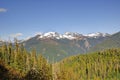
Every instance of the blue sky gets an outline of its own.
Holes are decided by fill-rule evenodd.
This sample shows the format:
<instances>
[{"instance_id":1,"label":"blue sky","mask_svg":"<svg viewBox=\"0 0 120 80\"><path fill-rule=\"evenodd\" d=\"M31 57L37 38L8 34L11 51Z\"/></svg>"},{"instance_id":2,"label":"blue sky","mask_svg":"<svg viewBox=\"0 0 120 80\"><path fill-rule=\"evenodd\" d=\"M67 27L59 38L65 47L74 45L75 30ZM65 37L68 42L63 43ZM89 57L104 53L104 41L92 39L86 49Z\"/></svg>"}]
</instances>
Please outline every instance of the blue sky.
<instances>
[{"instance_id":1,"label":"blue sky","mask_svg":"<svg viewBox=\"0 0 120 80\"><path fill-rule=\"evenodd\" d=\"M21 37L19 38L25 38L25 37L34 35L37 32L44 32L55 31L59 33L70 32L77 32L83 34L91 33L94 32L113 33L120 31L120 0L0 0L0 37L3 38L8 38L8 36L13 36L17 35Z\"/></svg>"}]
</instances>

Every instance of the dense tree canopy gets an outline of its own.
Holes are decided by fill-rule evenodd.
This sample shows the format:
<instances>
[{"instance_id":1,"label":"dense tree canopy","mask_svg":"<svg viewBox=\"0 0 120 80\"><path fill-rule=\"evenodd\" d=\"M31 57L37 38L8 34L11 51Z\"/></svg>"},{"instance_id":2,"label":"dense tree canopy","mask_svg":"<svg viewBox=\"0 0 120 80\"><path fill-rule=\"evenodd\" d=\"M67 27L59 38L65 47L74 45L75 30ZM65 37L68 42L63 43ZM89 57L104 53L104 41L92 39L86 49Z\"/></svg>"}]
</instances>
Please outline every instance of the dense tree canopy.
<instances>
[{"instance_id":1,"label":"dense tree canopy","mask_svg":"<svg viewBox=\"0 0 120 80\"><path fill-rule=\"evenodd\" d=\"M58 80L119 80L120 78L120 49L110 49L106 50L98 52L87 54L80 55L76 56L73 56L65 59L58 64L56 64L60 66L59 72L57 71L58 76L59 74ZM63 75L65 76L62 76Z\"/></svg>"},{"instance_id":2,"label":"dense tree canopy","mask_svg":"<svg viewBox=\"0 0 120 80\"><path fill-rule=\"evenodd\" d=\"M3 43L2 47L1 45L0 48L0 80L119 80L120 78L120 49L110 49L102 51L86 54L76 55L78 56L72 56L65 59L60 62L50 64L41 54L37 55L36 52L37 51L33 48L29 53L24 47L23 44L19 44L16 39L15 44L9 43Z\"/></svg>"},{"instance_id":3,"label":"dense tree canopy","mask_svg":"<svg viewBox=\"0 0 120 80\"><path fill-rule=\"evenodd\" d=\"M3 43L3 44L0 48L0 80L2 79L3 80L15 80L13 79L20 80L52 80L52 68L51 64L47 63L47 61L42 55L38 55L38 57L37 57L35 49L31 50L31 52L26 51L26 50L23 45L24 44L19 44L16 39L14 45L11 43Z\"/></svg>"}]
</instances>

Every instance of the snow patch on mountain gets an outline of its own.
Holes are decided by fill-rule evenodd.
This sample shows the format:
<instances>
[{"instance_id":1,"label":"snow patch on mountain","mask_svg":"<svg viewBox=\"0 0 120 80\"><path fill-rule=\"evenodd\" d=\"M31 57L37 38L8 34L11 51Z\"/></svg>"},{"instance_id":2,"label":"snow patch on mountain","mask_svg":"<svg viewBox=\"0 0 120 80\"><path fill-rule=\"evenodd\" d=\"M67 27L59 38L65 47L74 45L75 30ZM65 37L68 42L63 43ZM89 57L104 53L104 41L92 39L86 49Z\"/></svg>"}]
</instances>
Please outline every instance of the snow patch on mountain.
<instances>
[{"instance_id":1,"label":"snow patch on mountain","mask_svg":"<svg viewBox=\"0 0 120 80\"><path fill-rule=\"evenodd\" d=\"M94 33L91 33L84 36L96 38L99 37L105 37L110 35L107 33L103 33L98 32Z\"/></svg>"},{"instance_id":2,"label":"snow patch on mountain","mask_svg":"<svg viewBox=\"0 0 120 80\"><path fill-rule=\"evenodd\" d=\"M79 37L84 36L82 34L70 32L65 32L67 33L63 34L63 38L64 38L71 39L69 40L75 39Z\"/></svg>"},{"instance_id":3,"label":"snow patch on mountain","mask_svg":"<svg viewBox=\"0 0 120 80\"><path fill-rule=\"evenodd\" d=\"M44 33L43 36L49 38L53 37L54 38L58 38L59 40L60 36L59 33L55 32L47 32L49 33Z\"/></svg>"},{"instance_id":4,"label":"snow patch on mountain","mask_svg":"<svg viewBox=\"0 0 120 80\"><path fill-rule=\"evenodd\" d=\"M86 37L90 38L93 37L91 38L104 37L109 36L109 34L105 33L99 33L101 32L86 34L88 35L84 35L74 32L76 33L72 32L65 32L64 34L60 34L56 32L50 32L44 33L38 32L40 33L37 33L35 37L37 37L38 41L40 39L52 38L53 39L67 39L72 40ZM34 37L29 37L25 39L25 41L30 39Z\"/></svg>"}]
</instances>

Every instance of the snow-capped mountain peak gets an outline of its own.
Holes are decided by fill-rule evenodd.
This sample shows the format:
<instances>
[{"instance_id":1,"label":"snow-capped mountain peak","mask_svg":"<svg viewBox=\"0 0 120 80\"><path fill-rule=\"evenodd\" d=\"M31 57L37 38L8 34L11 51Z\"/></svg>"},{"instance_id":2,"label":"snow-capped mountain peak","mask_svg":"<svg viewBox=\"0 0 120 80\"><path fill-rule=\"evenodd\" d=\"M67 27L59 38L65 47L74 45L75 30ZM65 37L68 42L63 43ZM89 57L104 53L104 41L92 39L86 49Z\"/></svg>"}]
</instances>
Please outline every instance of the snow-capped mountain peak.
<instances>
[{"instance_id":1,"label":"snow-capped mountain peak","mask_svg":"<svg viewBox=\"0 0 120 80\"><path fill-rule=\"evenodd\" d=\"M60 35L56 32L49 32L42 34L46 37L56 37Z\"/></svg>"},{"instance_id":2,"label":"snow-capped mountain peak","mask_svg":"<svg viewBox=\"0 0 120 80\"><path fill-rule=\"evenodd\" d=\"M42 36L41 34L39 38L54 38L59 39L60 38L60 34L56 32L46 32L48 33L43 33Z\"/></svg>"},{"instance_id":3,"label":"snow-capped mountain peak","mask_svg":"<svg viewBox=\"0 0 120 80\"><path fill-rule=\"evenodd\" d=\"M72 40L72 39L76 39L78 37L82 36L82 34L70 32L65 32L64 34L60 34L56 32L49 32L45 33L42 33L38 35L40 37L38 39L44 38L43 39L47 38L51 38L62 39L66 38Z\"/></svg>"},{"instance_id":4,"label":"snow-capped mountain peak","mask_svg":"<svg viewBox=\"0 0 120 80\"><path fill-rule=\"evenodd\" d=\"M92 33L85 35L80 34L75 32L76 33L72 32L65 32L64 34L60 34L56 32L48 32L46 33L37 33L35 37L39 40L40 39L44 39L48 38L55 39L67 39L71 40L78 39L82 39L86 37L91 38L104 37L108 36L111 34L97 32L96 33ZM25 40L25 41L30 39L34 37L30 37L26 39Z\"/></svg>"},{"instance_id":5,"label":"snow-capped mountain peak","mask_svg":"<svg viewBox=\"0 0 120 80\"><path fill-rule=\"evenodd\" d=\"M91 37L95 37L93 38L100 37L105 37L110 35L107 33L103 33L97 32L95 33L91 33L84 36Z\"/></svg>"},{"instance_id":6,"label":"snow-capped mountain peak","mask_svg":"<svg viewBox=\"0 0 120 80\"><path fill-rule=\"evenodd\" d=\"M66 32L63 34L63 38L64 38L71 39L69 40L75 39L79 37L84 36L82 34L70 32Z\"/></svg>"}]
</instances>

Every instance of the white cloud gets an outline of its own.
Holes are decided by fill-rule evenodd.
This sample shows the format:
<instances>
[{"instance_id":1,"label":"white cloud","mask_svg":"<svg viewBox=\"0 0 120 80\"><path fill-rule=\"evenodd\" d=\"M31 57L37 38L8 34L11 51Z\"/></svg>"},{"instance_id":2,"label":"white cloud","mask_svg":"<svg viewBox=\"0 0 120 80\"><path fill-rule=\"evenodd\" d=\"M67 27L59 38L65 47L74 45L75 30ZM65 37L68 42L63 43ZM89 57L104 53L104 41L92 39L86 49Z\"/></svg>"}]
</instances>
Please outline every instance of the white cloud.
<instances>
[{"instance_id":1,"label":"white cloud","mask_svg":"<svg viewBox=\"0 0 120 80\"><path fill-rule=\"evenodd\" d=\"M4 8L0 8L0 12L7 12L7 9Z\"/></svg>"},{"instance_id":2,"label":"white cloud","mask_svg":"<svg viewBox=\"0 0 120 80\"><path fill-rule=\"evenodd\" d=\"M12 34L9 36L14 37L18 37L24 35L21 33L15 33L17 34Z\"/></svg>"}]
</instances>

